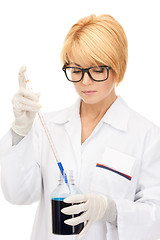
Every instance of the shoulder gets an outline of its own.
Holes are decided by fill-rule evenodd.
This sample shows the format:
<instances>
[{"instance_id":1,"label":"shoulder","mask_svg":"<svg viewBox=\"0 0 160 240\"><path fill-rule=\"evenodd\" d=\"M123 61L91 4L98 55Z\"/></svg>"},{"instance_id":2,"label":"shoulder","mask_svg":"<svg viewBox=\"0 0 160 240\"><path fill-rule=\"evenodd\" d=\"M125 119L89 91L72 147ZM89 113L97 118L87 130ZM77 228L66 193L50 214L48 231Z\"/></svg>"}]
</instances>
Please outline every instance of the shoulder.
<instances>
[{"instance_id":1,"label":"shoulder","mask_svg":"<svg viewBox=\"0 0 160 240\"><path fill-rule=\"evenodd\" d=\"M63 124L69 121L71 117L75 116L79 114L80 100L79 98L74 104L66 108L56 111L45 113L44 116L45 121L49 123L62 124Z\"/></svg>"},{"instance_id":2,"label":"shoulder","mask_svg":"<svg viewBox=\"0 0 160 240\"><path fill-rule=\"evenodd\" d=\"M109 124L113 127L121 131L125 132L131 136L135 136L137 133L137 136L144 136L148 131L152 131L156 133L156 132L160 132L160 130L158 126L157 126L146 118L128 106L128 104L123 99L121 96L118 96L114 103L111 106L106 113L104 117L104 121Z\"/></svg>"},{"instance_id":3,"label":"shoulder","mask_svg":"<svg viewBox=\"0 0 160 240\"><path fill-rule=\"evenodd\" d=\"M150 140L153 141L153 140L159 138L160 140L160 127L156 125L156 124L149 120L145 117L143 116L139 113L132 109L133 108L128 107L129 111L129 114L128 129L131 131L135 134L137 134L137 138L138 140L138 136L142 135L142 136L146 138L150 141Z\"/></svg>"}]
</instances>

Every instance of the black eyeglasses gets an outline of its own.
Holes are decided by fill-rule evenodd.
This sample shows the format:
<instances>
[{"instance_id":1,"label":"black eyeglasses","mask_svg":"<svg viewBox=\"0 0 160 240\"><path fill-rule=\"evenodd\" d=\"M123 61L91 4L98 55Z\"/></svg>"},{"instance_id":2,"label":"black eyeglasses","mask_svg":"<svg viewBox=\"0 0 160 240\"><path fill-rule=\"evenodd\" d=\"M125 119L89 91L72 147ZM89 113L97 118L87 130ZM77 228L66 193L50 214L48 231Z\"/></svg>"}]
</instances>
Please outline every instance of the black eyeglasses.
<instances>
[{"instance_id":1,"label":"black eyeglasses","mask_svg":"<svg viewBox=\"0 0 160 240\"><path fill-rule=\"evenodd\" d=\"M105 81L108 79L109 75L109 70L112 68L108 66L97 66L86 68L75 67L71 67L67 65L64 65L62 69L63 70L65 74L67 79L72 82L79 82L83 79L85 71L87 74L88 72L89 77L94 81L98 82Z\"/></svg>"}]
</instances>

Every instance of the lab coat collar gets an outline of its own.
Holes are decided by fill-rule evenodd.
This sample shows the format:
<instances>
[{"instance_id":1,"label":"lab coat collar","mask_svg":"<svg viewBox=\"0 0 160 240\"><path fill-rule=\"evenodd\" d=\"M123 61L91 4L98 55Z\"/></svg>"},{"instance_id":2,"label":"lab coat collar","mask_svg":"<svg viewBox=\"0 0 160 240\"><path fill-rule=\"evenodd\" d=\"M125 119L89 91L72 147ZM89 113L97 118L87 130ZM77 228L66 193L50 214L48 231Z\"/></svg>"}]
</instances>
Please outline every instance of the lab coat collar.
<instances>
[{"instance_id":1,"label":"lab coat collar","mask_svg":"<svg viewBox=\"0 0 160 240\"><path fill-rule=\"evenodd\" d=\"M104 122L119 130L126 131L127 131L127 129L130 113L130 109L124 100L119 96L117 98L107 111L103 118L103 122Z\"/></svg>"},{"instance_id":2,"label":"lab coat collar","mask_svg":"<svg viewBox=\"0 0 160 240\"><path fill-rule=\"evenodd\" d=\"M128 106L123 99L119 96L117 98L107 111L102 120L105 123L110 125L115 128L119 130L126 131L128 123L130 110ZM50 118L50 119L53 123L60 124L64 124L72 120L72 119L79 118L79 112L81 100L79 97L75 104L68 108L64 110L54 113L53 117Z\"/></svg>"}]
</instances>

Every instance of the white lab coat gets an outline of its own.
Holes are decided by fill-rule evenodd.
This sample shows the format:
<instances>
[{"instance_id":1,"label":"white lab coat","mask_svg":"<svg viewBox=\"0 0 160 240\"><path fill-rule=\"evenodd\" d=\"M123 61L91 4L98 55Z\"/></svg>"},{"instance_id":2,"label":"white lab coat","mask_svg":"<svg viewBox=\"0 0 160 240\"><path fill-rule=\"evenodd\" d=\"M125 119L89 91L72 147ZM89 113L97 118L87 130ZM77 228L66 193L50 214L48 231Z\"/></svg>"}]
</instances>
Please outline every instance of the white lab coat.
<instances>
[{"instance_id":1,"label":"white lab coat","mask_svg":"<svg viewBox=\"0 0 160 240\"><path fill-rule=\"evenodd\" d=\"M81 125L79 113L80 99L75 104L67 109L51 113L44 115L49 128L62 163L63 163L65 170L72 169L74 172L76 183L81 190L85 193L93 192L103 194L114 199L117 206L117 227L103 220L95 223L83 239L90 240L154 240L160 237L160 129L156 126L129 108L122 98L118 97L115 101L87 140L81 146ZM59 171L46 137L38 118L35 125L26 137L17 145L12 147L11 131L0 142L1 161L2 187L6 199L14 204L30 204L36 201L40 201L36 216L32 234L31 240L54 240L63 239L67 240L78 239L74 236L57 236L52 234L51 227L51 213L50 194L54 190L58 183Z\"/></svg>"}]
</instances>

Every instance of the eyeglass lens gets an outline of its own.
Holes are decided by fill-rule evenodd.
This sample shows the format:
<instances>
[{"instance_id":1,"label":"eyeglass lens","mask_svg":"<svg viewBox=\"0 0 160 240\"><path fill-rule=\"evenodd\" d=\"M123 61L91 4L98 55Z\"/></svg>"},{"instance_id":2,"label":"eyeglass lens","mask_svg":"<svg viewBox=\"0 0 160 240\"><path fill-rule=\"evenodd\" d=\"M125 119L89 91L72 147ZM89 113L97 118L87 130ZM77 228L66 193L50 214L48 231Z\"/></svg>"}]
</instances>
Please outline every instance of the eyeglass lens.
<instances>
[{"instance_id":1,"label":"eyeglass lens","mask_svg":"<svg viewBox=\"0 0 160 240\"><path fill-rule=\"evenodd\" d=\"M106 67L98 66L96 67L90 68L89 71L90 74L93 79L97 81L101 81L107 79L108 75L108 71ZM74 67L68 67L70 68L66 68L66 73L69 80L77 82L75 81L77 81L81 80L83 72L82 69Z\"/></svg>"}]
</instances>

